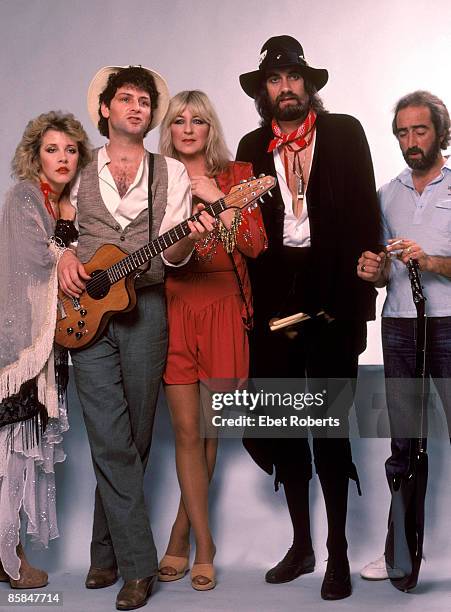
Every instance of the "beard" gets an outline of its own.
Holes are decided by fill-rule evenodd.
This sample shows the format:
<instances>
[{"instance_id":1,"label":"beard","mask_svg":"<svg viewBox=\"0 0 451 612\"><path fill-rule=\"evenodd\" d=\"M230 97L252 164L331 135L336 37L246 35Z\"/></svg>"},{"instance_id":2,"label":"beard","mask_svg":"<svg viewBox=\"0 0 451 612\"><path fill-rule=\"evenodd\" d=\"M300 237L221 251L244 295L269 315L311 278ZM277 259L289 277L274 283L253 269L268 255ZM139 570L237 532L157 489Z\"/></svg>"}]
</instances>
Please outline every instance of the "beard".
<instances>
[{"instance_id":1,"label":"beard","mask_svg":"<svg viewBox=\"0 0 451 612\"><path fill-rule=\"evenodd\" d=\"M426 171L432 168L436 162L441 148L439 139L437 137L434 142L428 150L424 151L420 148L416 146L410 148L403 152L403 157L410 168L414 170ZM409 156L416 153L422 156L414 159Z\"/></svg>"},{"instance_id":2,"label":"beard","mask_svg":"<svg viewBox=\"0 0 451 612\"><path fill-rule=\"evenodd\" d=\"M282 94L278 96L272 106L272 116L279 121L294 121L305 117L309 111L310 105L310 99L308 98L302 99L293 93L286 94ZM280 102L288 99L293 100L293 103L281 107L279 106Z\"/></svg>"}]
</instances>

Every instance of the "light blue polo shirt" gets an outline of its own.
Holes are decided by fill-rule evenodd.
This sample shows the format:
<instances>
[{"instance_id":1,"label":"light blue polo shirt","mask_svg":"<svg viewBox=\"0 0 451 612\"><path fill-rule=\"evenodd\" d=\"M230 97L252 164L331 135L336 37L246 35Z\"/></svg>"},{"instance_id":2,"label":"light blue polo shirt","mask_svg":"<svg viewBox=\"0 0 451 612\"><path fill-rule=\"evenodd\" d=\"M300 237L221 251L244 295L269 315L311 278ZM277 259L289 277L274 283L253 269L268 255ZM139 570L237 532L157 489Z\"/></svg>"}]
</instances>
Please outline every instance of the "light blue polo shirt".
<instances>
[{"instance_id":1,"label":"light blue polo shirt","mask_svg":"<svg viewBox=\"0 0 451 612\"><path fill-rule=\"evenodd\" d=\"M408 167L389 183L380 188L378 195L382 213L384 244L390 238L402 238L414 240L428 255L451 256L451 158L448 158L439 175L428 184L420 196L415 189L412 180L412 170ZM413 302L411 289L406 266L396 258L392 258L391 272L387 289L387 297L381 315L385 317L416 317L417 313ZM422 272L422 282L426 303L426 316L451 316L451 279L441 275Z\"/></svg>"}]
</instances>

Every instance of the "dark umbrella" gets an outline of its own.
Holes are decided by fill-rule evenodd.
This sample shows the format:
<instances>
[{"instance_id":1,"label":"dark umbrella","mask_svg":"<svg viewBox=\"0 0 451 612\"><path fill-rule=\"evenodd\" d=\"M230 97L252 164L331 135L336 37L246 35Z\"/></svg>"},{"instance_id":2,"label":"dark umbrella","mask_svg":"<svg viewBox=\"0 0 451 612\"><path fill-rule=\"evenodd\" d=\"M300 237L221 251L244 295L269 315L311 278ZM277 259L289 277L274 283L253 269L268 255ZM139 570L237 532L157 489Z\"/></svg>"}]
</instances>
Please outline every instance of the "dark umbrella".
<instances>
[{"instance_id":1,"label":"dark umbrella","mask_svg":"<svg viewBox=\"0 0 451 612\"><path fill-rule=\"evenodd\" d=\"M424 530L424 510L428 471L428 460L423 435L426 395L425 391L426 377L425 366L426 344L426 328L425 299L422 289L418 261L410 259L407 265L417 317L416 361L415 376L416 393L414 397L420 408L420 428L419 439L408 439L410 457L408 474L404 475L387 475L388 482L392 496L387 537L385 548L385 557L388 575L393 586L402 591L408 591L416 586L422 559Z\"/></svg>"}]
</instances>

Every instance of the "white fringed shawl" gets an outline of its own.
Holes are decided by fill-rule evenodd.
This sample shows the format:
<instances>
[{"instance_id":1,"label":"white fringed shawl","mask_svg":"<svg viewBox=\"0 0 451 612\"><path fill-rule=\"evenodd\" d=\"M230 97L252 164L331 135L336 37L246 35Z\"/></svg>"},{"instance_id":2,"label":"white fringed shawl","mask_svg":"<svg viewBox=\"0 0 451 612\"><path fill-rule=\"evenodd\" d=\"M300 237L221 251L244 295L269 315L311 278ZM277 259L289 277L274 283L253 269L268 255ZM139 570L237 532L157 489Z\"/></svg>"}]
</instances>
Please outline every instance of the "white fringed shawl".
<instances>
[{"instance_id":1,"label":"white fringed shawl","mask_svg":"<svg viewBox=\"0 0 451 612\"><path fill-rule=\"evenodd\" d=\"M16 424L10 433L9 427L0 427L0 560L5 571L14 579L19 579L20 562L16 551L21 527L20 512L24 510L26 530L33 540L47 546L50 539L58 536L56 512L54 463L64 461L65 456L62 447L62 435L68 428L65 401L59 403L55 375L53 346L56 317L57 288L56 265L61 251L49 239L53 235L55 222L46 210L43 196L38 185L29 181L20 181L8 192L0 217L0 400L17 392L23 382L36 377L40 402L46 407L50 419L39 443L31 446L24 445L21 423ZM11 433L14 437L14 452L10 451L7 440Z\"/></svg>"},{"instance_id":2,"label":"white fringed shawl","mask_svg":"<svg viewBox=\"0 0 451 612\"><path fill-rule=\"evenodd\" d=\"M53 345L57 306L57 283L56 266L59 255L58 250L50 240L54 230L54 221L45 208L43 196L38 185L30 181L19 181L7 194L1 214L0 231L0 400L18 392L22 383L36 376L39 401L45 406L50 417L58 417L58 404L53 355Z\"/></svg>"}]
</instances>

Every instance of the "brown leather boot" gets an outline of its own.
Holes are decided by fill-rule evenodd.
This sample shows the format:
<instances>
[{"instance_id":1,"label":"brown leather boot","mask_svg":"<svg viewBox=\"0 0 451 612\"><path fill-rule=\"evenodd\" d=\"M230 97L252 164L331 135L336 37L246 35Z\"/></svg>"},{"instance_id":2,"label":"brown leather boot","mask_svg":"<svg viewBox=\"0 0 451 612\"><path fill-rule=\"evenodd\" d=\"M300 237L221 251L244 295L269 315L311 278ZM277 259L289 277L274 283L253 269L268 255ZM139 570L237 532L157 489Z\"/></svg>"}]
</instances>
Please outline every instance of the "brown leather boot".
<instances>
[{"instance_id":1,"label":"brown leather boot","mask_svg":"<svg viewBox=\"0 0 451 612\"><path fill-rule=\"evenodd\" d=\"M1 562L0 563L0 582L8 582L10 578L8 574L5 571Z\"/></svg>"},{"instance_id":2,"label":"brown leather boot","mask_svg":"<svg viewBox=\"0 0 451 612\"><path fill-rule=\"evenodd\" d=\"M91 589L95 589L104 588L113 585L118 579L118 571L116 567L108 568L98 568L91 566L87 575L85 583L86 588Z\"/></svg>"},{"instance_id":3,"label":"brown leather boot","mask_svg":"<svg viewBox=\"0 0 451 612\"><path fill-rule=\"evenodd\" d=\"M126 581L117 596L116 603L116 610L133 610L145 605L150 597L157 578L157 576L149 576L151 577Z\"/></svg>"},{"instance_id":4,"label":"brown leather boot","mask_svg":"<svg viewBox=\"0 0 451 612\"><path fill-rule=\"evenodd\" d=\"M10 579L10 585L12 588L21 589L38 588L46 586L48 583L48 576L45 571L32 567L29 563L25 555L22 545L19 543L16 550L21 563L20 568L20 575L18 580Z\"/></svg>"}]
</instances>

